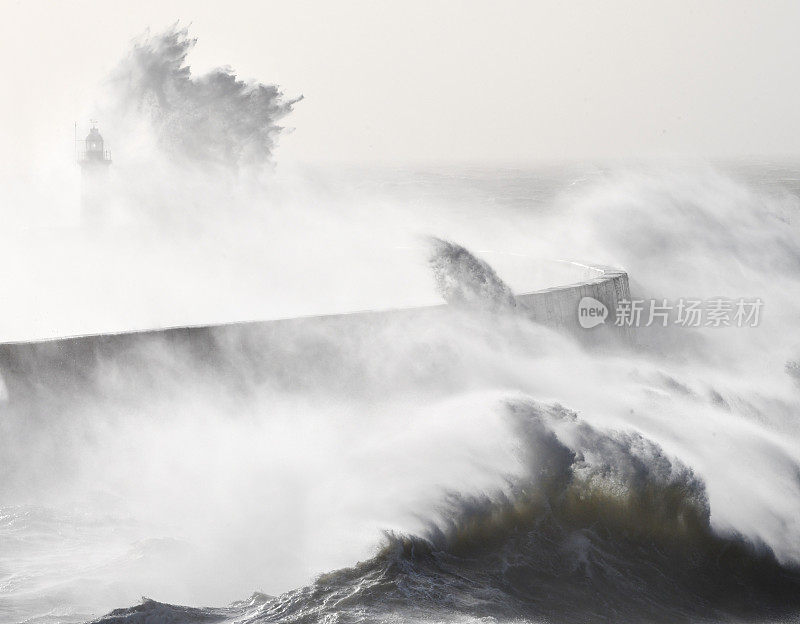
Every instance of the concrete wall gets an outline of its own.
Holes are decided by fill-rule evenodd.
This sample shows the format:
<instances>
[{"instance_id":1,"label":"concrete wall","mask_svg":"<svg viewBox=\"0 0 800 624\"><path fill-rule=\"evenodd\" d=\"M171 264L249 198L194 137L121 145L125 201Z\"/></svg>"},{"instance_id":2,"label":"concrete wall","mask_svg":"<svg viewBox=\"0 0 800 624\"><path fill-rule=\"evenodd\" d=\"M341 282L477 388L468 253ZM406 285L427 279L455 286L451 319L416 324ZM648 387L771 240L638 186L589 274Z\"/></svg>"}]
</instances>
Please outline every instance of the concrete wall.
<instances>
[{"instance_id":1,"label":"concrete wall","mask_svg":"<svg viewBox=\"0 0 800 624\"><path fill-rule=\"evenodd\" d=\"M446 304L397 310L383 310L258 322L163 329L149 331L72 337L50 340L0 344L0 417L4 406L21 400L30 405L41 405L42 401L60 403L80 394L96 392L95 381L98 373L111 367L122 375L149 369L148 358L164 348L175 357L184 358L202 366L214 375L229 371L281 365L269 361L272 350L282 336L289 334L309 336L306 346L312 356L319 348L312 337L319 332L335 335L340 330L368 337L370 333L390 321L402 320L410 324L434 315L448 313ZM586 278L576 283L517 295L518 310L536 322L572 334L585 344L602 344L630 340L629 330L613 326L614 312L620 299L630 299L628 276L624 271L600 266L565 263L572 276L577 268ZM609 310L609 322L590 329L582 329L578 322L578 303L585 295L601 301Z\"/></svg>"},{"instance_id":2,"label":"concrete wall","mask_svg":"<svg viewBox=\"0 0 800 624\"><path fill-rule=\"evenodd\" d=\"M626 328L614 326L614 313L620 300L630 300L630 291L627 273L619 269L600 265L583 265L576 263L569 263L583 269L584 279L580 282L519 295L515 299L527 309L530 318L542 324L572 333L590 341L597 337L612 339L617 336L626 340L630 339L630 331ZM583 329L578 322L578 304L583 297L591 297L601 302L607 307L609 314L606 323L590 329Z\"/></svg>"}]
</instances>

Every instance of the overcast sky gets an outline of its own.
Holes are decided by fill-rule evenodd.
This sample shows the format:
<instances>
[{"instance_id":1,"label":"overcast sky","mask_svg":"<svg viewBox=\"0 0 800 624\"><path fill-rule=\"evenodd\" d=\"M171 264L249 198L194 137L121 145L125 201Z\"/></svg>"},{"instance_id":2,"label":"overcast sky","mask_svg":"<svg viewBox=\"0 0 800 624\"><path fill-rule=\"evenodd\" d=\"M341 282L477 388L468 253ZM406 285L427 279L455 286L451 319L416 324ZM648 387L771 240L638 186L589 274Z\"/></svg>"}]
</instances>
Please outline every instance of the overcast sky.
<instances>
[{"instance_id":1,"label":"overcast sky","mask_svg":"<svg viewBox=\"0 0 800 624\"><path fill-rule=\"evenodd\" d=\"M216 2L145 0L125 2L13 2L1 0L0 61L5 82L2 99L2 164L7 171L71 149L72 122L87 112L94 87L147 26L160 31L179 18L200 41L189 60L196 71L229 64L241 76L279 84L288 96L306 96L285 123L297 129L281 140L277 161L492 161L523 162L550 159L688 157L712 158L751 155L796 155L800 148L800 2L760 1L504 1L464 2L426 1Z\"/></svg>"}]
</instances>

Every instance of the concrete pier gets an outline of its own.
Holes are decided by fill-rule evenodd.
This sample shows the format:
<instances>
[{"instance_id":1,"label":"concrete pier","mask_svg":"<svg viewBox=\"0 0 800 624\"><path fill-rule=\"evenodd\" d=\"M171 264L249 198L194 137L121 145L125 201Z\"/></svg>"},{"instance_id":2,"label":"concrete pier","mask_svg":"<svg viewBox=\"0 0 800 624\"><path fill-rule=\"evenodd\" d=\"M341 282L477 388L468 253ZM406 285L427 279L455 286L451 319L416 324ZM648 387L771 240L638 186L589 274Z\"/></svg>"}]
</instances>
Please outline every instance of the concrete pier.
<instances>
[{"instance_id":1,"label":"concrete pier","mask_svg":"<svg viewBox=\"0 0 800 624\"><path fill-rule=\"evenodd\" d=\"M577 263L568 263L584 273L584 278L574 283L517 295L517 302L526 308L530 317L537 322L568 332L581 338L586 342L594 342L601 338L605 340L612 340L616 338L627 340L631 338L629 328L614 326L614 312L618 307L619 301L631 299L628 276L624 270L606 266ZM580 326L577 315L579 303L585 297L590 297L604 304L610 314L604 323L594 328L586 329Z\"/></svg>"},{"instance_id":2,"label":"concrete pier","mask_svg":"<svg viewBox=\"0 0 800 624\"><path fill-rule=\"evenodd\" d=\"M48 400L92 392L98 372L112 368L125 375L124 370L140 371L149 369L147 358L164 350L175 355L182 361L191 361L214 374L224 374L233 367L231 357L255 363L268 359L273 341L287 335L312 337L308 343L313 351L314 335L324 333L334 336L341 332L367 335L390 322L413 324L448 312L447 303L407 307L270 319L258 321L179 327L0 343L0 408L19 399L36 404L39 396ZM621 299L630 299L628 275L620 269L574 262L550 261L552 266L542 265L542 270L549 275L584 278L569 284L516 294L516 312L546 326L571 334L584 344L598 345L630 341L629 329L614 326L613 313ZM578 305L583 297L593 297L609 309L609 321L589 329L582 328L578 321ZM501 260L496 255L488 259L498 264L513 262L513 258Z\"/></svg>"}]
</instances>

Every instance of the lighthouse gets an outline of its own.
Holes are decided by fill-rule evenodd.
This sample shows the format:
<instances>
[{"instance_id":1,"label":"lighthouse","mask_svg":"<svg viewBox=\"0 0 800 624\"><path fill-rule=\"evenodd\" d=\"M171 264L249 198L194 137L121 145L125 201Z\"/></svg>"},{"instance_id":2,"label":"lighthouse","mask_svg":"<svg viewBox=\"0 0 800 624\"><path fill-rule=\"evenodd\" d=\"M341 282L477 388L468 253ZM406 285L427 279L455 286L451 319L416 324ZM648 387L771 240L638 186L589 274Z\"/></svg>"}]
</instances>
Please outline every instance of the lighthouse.
<instances>
[{"instance_id":1,"label":"lighthouse","mask_svg":"<svg viewBox=\"0 0 800 624\"><path fill-rule=\"evenodd\" d=\"M108 171L111 161L110 153L105 147L104 141L94 121L83 143L83 147L78 156L78 163L81 168L81 203L82 219L87 221L96 222L102 220L103 212L106 196Z\"/></svg>"}]
</instances>

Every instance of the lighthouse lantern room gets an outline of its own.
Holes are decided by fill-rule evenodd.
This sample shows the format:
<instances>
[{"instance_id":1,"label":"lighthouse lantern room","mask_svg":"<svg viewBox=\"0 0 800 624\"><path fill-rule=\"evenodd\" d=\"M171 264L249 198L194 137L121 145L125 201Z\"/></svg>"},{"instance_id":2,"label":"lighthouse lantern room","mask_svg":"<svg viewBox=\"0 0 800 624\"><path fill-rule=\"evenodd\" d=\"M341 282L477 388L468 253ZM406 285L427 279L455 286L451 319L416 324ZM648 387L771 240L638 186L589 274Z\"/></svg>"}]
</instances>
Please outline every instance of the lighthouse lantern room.
<instances>
[{"instance_id":1,"label":"lighthouse lantern room","mask_svg":"<svg viewBox=\"0 0 800 624\"><path fill-rule=\"evenodd\" d=\"M105 149L103 138L94 122L93 122L90 130L84 142L84 148L78 162L82 168L99 166L106 166L111 164L110 152Z\"/></svg>"}]
</instances>

